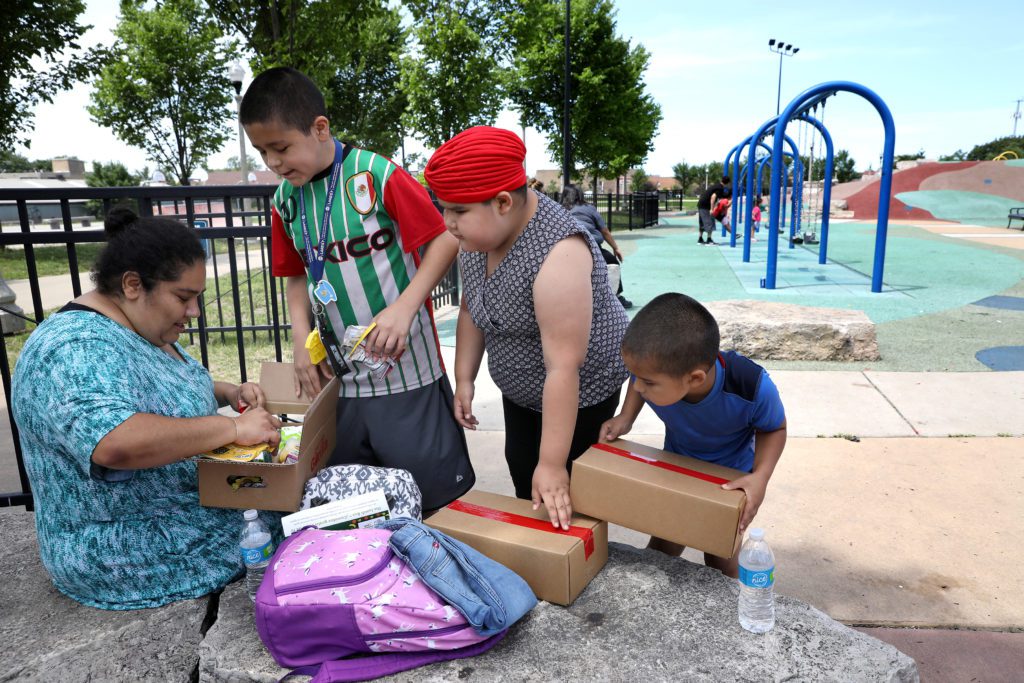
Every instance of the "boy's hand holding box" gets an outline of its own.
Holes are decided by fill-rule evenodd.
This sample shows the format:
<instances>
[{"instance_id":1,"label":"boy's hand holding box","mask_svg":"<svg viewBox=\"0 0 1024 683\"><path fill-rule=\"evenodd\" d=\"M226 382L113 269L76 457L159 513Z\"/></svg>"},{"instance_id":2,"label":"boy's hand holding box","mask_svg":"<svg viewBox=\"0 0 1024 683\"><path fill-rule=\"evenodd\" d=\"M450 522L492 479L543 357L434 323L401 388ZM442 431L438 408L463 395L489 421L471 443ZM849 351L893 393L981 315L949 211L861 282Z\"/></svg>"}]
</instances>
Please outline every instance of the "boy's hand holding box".
<instances>
[{"instance_id":1,"label":"boy's hand holding box","mask_svg":"<svg viewBox=\"0 0 1024 683\"><path fill-rule=\"evenodd\" d=\"M609 443L596 444L573 463L570 494L574 511L728 559L737 552L739 543L738 524L747 498L742 490L723 490L721 484L744 476L744 472L620 439Z\"/></svg>"}]
</instances>

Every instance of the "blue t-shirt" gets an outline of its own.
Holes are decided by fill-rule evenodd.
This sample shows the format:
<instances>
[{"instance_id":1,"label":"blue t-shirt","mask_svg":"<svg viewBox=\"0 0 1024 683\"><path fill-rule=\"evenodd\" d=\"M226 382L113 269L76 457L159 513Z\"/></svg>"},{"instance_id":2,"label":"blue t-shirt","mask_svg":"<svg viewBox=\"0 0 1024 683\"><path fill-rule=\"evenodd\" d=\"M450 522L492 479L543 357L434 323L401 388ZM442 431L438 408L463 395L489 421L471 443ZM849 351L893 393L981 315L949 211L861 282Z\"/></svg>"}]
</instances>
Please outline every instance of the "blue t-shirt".
<instances>
[{"instance_id":1,"label":"blue t-shirt","mask_svg":"<svg viewBox=\"0 0 1024 683\"><path fill-rule=\"evenodd\" d=\"M242 571L236 537L241 527L240 511L200 507L198 500L196 464L192 459L144 470L111 470L92 463L92 453L105 435L138 412L181 418L212 415L217 409L212 380L207 370L175 345L185 361L173 359L134 332L96 312L71 310L50 315L33 333L22 350L13 376L12 403L36 506L35 519L41 558L57 589L81 603L105 609L139 609L204 595L224 586Z\"/></svg>"},{"instance_id":2,"label":"blue t-shirt","mask_svg":"<svg viewBox=\"0 0 1024 683\"><path fill-rule=\"evenodd\" d=\"M666 426L665 450L748 472L754 469L754 436L756 431L773 431L781 427L785 419L784 408L776 387L765 370L754 362L734 352L727 352L718 356L714 386L707 396L697 403L690 403L684 400L668 406L658 406L648 403Z\"/></svg>"}]
</instances>

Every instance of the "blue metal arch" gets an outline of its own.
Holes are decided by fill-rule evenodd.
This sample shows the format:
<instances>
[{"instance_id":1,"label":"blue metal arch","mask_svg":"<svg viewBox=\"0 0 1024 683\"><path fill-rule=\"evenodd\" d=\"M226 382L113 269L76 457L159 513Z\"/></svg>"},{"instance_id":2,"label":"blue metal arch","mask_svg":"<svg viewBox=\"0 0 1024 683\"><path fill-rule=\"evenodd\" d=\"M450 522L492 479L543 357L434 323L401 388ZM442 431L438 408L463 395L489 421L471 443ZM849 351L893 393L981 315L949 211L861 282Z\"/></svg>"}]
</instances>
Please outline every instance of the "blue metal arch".
<instances>
[{"instance_id":1,"label":"blue metal arch","mask_svg":"<svg viewBox=\"0 0 1024 683\"><path fill-rule=\"evenodd\" d=\"M802 180L802 163L796 143L782 131L777 131L775 126L780 117L773 117L767 121L753 134L740 143L734 150L749 144L747 159L756 157L756 146L762 144L762 139L771 132L773 136L772 165L773 179L777 173L782 177L783 164L775 164L773 160L783 156L781 148L784 143L791 147L794 167L794 196L798 192L802 193L802 184L798 185L798 178ZM753 196L753 176L747 174L744 206L745 222L745 234L749 232L752 224ZM772 194L770 210L772 215L779 216L779 205L777 195ZM744 238L743 262L749 262L751 245L750 239ZM779 225L776 220L771 235L775 235ZM772 238L769 242L769 250L777 241ZM735 247L735 230L730 245ZM798 216L792 216L791 224L796 222ZM781 216L785 215L784 205L781 209Z\"/></svg>"},{"instance_id":2,"label":"blue metal arch","mask_svg":"<svg viewBox=\"0 0 1024 683\"><path fill-rule=\"evenodd\" d=\"M821 102L840 91L854 93L869 101L880 115L884 130L884 140L881 177L879 187L878 217L877 221L871 291L877 293L882 291L885 251L892 186L892 170L895 142L895 127L891 113L884 101L874 92L862 85L846 81L831 81L814 86L792 100L778 117L778 133L774 138L773 158L781 158L783 150L782 136L789 121L808 112ZM780 216L777 205L781 190L781 168L773 164L772 169L770 220L769 231L774 236L779 224ZM776 285L778 247L776 239L768 239L768 260L764 288L774 289ZM748 199L752 188L752 177L748 176ZM764 133L760 129L758 135ZM751 154L754 148L751 144Z\"/></svg>"},{"instance_id":3,"label":"blue metal arch","mask_svg":"<svg viewBox=\"0 0 1024 683\"><path fill-rule=\"evenodd\" d=\"M804 112L798 118L814 126L823 136L826 147L826 153L822 197L822 213L821 236L819 247L819 264L825 264L827 260L827 251L832 180L834 168L834 148L831 135L821 121Z\"/></svg>"},{"instance_id":4,"label":"blue metal arch","mask_svg":"<svg viewBox=\"0 0 1024 683\"><path fill-rule=\"evenodd\" d=\"M727 169L730 159L733 165L732 177L735 181L734 187L738 187L739 161L739 151L745 144L751 144L745 159L757 159L757 147L761 146L768 150L768 145L762 140L773 129L777 117L767 121L755 134L744 138L742 142L733 147L725 159ZM794 166L793 185L794 197L798 190L803 191L803 165L796 142L789 135L782 135L778 139L789 145ZM745 217L744 225L744 233L750 231L753 220L753 180L750 174L746 178L746 193L743 205ZM751 242L743 239L743 262L751 262ZM777 195L773 192L770 196L773 208L777 203L782 205L782 221L785 222L785 201L779 203L775 201ZM736 201L732 202L732 224L735 229L738 207ZM736 247L736 231L734 228L728 242L730 247ZM739 194L737 190L733 190L732 197L737 198ZM783 176L781 188L785 188L785 177ZM772 168L775 168L773 152ZM783 152L783 168L785 161Z\"/></svg>"}]
</instances>

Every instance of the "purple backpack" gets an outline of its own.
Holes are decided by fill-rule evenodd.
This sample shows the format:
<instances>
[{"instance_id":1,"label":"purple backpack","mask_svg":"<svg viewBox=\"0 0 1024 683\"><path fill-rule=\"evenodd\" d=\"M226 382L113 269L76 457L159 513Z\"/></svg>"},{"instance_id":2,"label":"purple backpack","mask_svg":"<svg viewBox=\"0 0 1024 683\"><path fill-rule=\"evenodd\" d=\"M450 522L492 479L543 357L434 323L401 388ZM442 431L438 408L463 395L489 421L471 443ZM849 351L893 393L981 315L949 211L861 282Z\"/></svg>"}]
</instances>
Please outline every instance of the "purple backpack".
<instances>
[{"instance_id":1,"label":"purple backpack","mask_svg":"<svg viewBox=\"0 0 1024 683\"><path fill-rule=\"evenodd\" d=\"M422 581L412 569L389 548L390 531L381 529L331 531L309 528L296 533L282 543L270 562L255 599L255 623L261 639L279 666L300 667L289 674L315 675L314 682L367 680L440 661L476 655L489 649L504 636L504 632L489 638L478 634L462 615ZM394 653L342 661L331 661L357 653Z\"/></svg>"}]
</instances>

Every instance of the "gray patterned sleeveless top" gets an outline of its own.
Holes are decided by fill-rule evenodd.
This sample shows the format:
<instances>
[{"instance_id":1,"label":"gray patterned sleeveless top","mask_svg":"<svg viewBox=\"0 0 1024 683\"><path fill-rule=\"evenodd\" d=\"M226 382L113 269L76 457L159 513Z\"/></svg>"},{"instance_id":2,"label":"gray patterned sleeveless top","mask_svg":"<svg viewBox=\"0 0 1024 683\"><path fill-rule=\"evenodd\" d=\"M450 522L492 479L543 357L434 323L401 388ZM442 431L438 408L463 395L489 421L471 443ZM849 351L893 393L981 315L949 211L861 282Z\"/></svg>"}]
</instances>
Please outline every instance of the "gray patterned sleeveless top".
<instances>
[{"instance_id":1,"label":"gray patterned sleeveless top","mask_svg":"<svg viewBox=\"0 0 1024 683\"><path fill-rule=\"evenodd\" d=\"M549 253L558 242L572 235L583 235L593 256L592 293L593 312L589 343L584 363L580 370L580 409L598 404L620 389L628 374L621 357L620 347L628 322L627 314L609 287L605 261L592 237L563 207L543 195L539 195L537 211L505 257L490 276L486 276L487 254L482 252L460 252L459 259L467 305L473 322L484 334L490 375L507 399L523 407L541 411L543 387L546 375L539 329L535 314L533 291L534 281Z\"/></svg>"}]
</instances>

